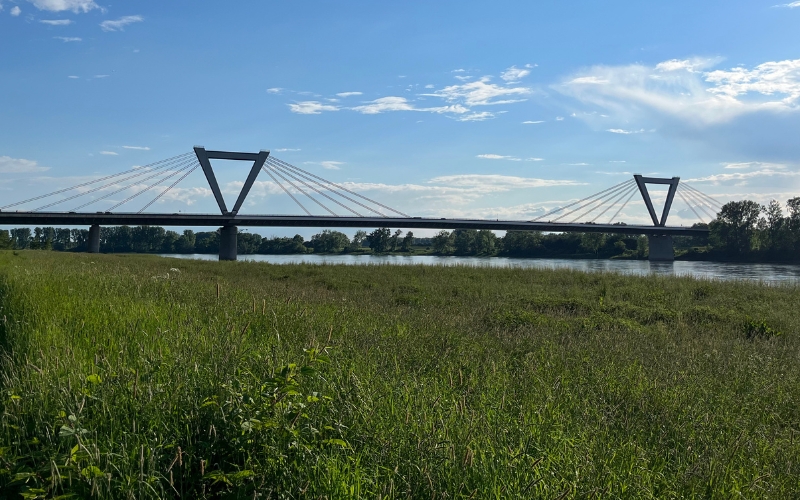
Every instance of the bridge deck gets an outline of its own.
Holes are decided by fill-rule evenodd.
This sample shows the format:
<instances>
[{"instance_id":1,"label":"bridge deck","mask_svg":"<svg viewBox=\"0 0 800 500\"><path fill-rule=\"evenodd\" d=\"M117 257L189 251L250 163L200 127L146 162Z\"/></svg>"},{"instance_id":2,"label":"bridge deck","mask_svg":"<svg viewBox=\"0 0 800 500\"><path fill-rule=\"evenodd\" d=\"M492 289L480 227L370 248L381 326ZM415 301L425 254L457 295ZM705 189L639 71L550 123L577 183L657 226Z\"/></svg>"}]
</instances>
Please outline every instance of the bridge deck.
<instances>
[{"instance_id":1,"label":"bridge deck","mask_svg":"<svg viewBox=\"0 0 800 500\"><path fill-rule=\"evenodd\" d=\"M228 225L248 227L308 227L363 228L387 227L409 229L448 229L529 230L552 232L596 232L641 235L657 235L696 236L708 234L708 229L667 226L661 227L637 225L621 225L493 220L470 219L375 217L294 216L288 215L237 215L199 214L148 214L99 212L93 213L36 212L0 212L0 225L17 225L90 226L95 224L103 226L132 225L181 226L185 227L204 226L218 227Z\"/></svg>"}]
</instances>

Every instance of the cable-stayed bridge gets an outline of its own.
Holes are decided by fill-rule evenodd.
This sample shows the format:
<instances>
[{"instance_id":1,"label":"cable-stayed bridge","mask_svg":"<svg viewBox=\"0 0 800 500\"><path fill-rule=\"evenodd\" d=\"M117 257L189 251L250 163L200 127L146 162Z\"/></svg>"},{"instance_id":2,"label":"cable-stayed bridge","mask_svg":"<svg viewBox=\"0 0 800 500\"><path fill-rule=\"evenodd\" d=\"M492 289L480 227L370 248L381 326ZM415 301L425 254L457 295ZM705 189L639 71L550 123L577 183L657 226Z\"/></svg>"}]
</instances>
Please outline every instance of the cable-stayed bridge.
<instances>
[{"instance_id":1,"label":"cable-stayed bridge","mask_svg":"<svg viewBox=\"0 0 800 500\"><path fill-rule=\"evenodd\" d=\"M265 150L255 153L211 151L197 145L191 152L0 206L0 225L89 225L89 252L100 252L100 225L220 226L220 260L237 260L237 227L306 227L371 228L375 227L445 229L529 230L553 232L598 232L649 236L650 260L673 260L672 235L690 236L707 234L708 229L666 225L676 194L701 222L712 219L721 207L721 203L677 178L658 178L639 175L584 198L556 208L532 220L524 221L414 217L354 191L343 185L323 178L272 156ZM198 169L202 170L220 210L220 214L154 213L147 210ZM304 215L252 215L239 213L254 183L262 171L303 211ZM210 160L236 160L253 164L232 209L228 209ZM627 225L613 222L639 193L654 225ZM667 185L668 189L663 210L657 214L647 184ZM140 209L135 212L118 210L122 207L128 208L139 202ZM72 200L75 205L63 212Z\"/></svg>"}]
</instances>

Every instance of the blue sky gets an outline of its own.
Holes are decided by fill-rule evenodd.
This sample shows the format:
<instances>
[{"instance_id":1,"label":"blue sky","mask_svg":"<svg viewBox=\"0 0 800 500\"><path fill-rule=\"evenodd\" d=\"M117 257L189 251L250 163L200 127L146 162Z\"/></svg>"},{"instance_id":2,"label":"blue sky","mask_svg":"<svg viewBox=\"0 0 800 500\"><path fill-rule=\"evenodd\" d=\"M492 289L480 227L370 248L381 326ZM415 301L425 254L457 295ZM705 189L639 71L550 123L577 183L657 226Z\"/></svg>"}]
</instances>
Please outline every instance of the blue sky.
<instances>
[{"instance_id":1,"label":"blue sky","mask_svg":"<svg viewBox=\"0 0 800 500\"><path fill-rule=\"evenodd\" d=\"M20 199L190 151L195 143L214 149L253 151L270 148L273 155L416 216L530 219L551 208L626 180L633 172L680 178L723 201L748 198L762 202L800 196L800 2L752 1L656 2L228 2L148 1L107 3L102 0L0 0L0 200ZM160 211L214 212L216 206L199 170L151 208ZM266 176L261 177L242 213L301 213ZM219 164L219 177L229 200L234 198L248 167ZM619 220L647 222L644 205L631 202ZM670 223L691 224L696 219L684 205L676 204ZM118 196L87 208L101 210Z\"/></svg>"}]
</instances>

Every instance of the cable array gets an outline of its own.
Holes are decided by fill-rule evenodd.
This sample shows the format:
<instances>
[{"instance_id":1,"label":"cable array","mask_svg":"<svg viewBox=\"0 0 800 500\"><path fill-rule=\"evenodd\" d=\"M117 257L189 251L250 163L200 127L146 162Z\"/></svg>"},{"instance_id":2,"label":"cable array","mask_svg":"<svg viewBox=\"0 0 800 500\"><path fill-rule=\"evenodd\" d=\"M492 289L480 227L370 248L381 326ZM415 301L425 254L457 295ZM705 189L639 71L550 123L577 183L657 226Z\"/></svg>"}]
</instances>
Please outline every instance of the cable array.
<instances>
[{"instance_id":1,"label":"cable array","mask_svg":"<svg viewBox=\"0 0 800 500\"><path fill-rule=\"evenodd\" d=\"M309 193L312 191L358 217L365 217L362 213L346 205L345 200L381 217L390 217L384 212L390 212L410 219L410 216L377 201L362 195L343 186L323 178L279 159L269 156L266 161L263 169L281 188L286 193L309 215L310 213L275 176L278 177L288 184L297 192L301 193L333 216L341 216L333 210ZM300 185L305 186L304 190Z\"/></svg>"},{"instance_id":2,"label":"cable array","mask_svg":"<svg viewBox=\"0 0 800 500\"><path fill-rule=\"evenodd\" d=\"M134 194L112 206L107 211L113 210L171 179L183 172L189 173L199 166L193 152L189 152L143 166L134 168L81 183L0 207L1 210L48 198L54 200L32 210L36 212L96 193L103 192L100 196L95 197L75 207L71 211L76 211L131 189L139 189ZM177 181L160 194L157 199L175 186ZM57 196L67 194L68 196Z\"/></svg>"},{"instance_id":3,"label":"cable array","mask_svg":"<svg viewBox=\"0 0 800 500\"><path fill-rule=\"evenodd\" d=\"M532 221L536 222L557 214L556 218L546 219L550 222L560 222L575 223L580 221L592 224L616 207L617 209L605 224L611 224L635 196L640 192L635 180L630 179L593 194L589 196L549 211ZM679 183L676 194L690 209L701 222L705 223L705 218L714 219L717 212L722 208L722 204L712 197L685 183ZM576 214L567 220L563 220L574 214Z\"/></svg>"}]
</instances>

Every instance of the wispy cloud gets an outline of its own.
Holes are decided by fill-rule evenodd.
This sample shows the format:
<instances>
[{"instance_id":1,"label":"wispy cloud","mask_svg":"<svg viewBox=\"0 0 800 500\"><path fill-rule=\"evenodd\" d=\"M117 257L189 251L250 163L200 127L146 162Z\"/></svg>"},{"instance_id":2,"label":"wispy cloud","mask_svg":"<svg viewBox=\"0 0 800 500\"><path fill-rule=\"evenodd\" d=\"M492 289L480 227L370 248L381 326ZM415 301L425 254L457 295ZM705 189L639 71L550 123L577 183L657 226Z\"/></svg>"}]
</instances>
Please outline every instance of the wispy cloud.
<instances>
[{"instance_id":1,"label":"wispy cloud","mask_svg":"<svg viewBox=\"0 0 800 500\"><path fill-rule=\"evenodd\" d=\"M274 87L272 88L268 88L266 91L269 93L276 94L280 94L284 89L278 87Z\"/></svg>"},{"instance_id":2,"label":"wispy cloud","mask_svg":"<svg viewBox=\"0 0 800 500\"><path fill-rule=\"evenodd\" d=\"M800 171L788 171L781 169L767 168L763 168L758 170L747 172L728 173L718 174L702 177L688 179L687 182L710 182L716 184L731 182L736 182L741 185L754 178L763 177L793 177L800 176Z\"/></svg>"},{"instance_id":3,"label":"wispy cloud","mask_svg":"<svg viewBox=\"0 0 800 500\"><path fill-rule=\"evenodd\" d=\"M100 7L92 0L28 0L38 9L53 12L70 11L77 13L85 13Z\"/></svg>"},{"instance_id":4,"label":"wispy cloud","mask_svg":"<svg viewBox=\"0 0 800 500\"><path fill-rule=\"evenodd\" d=\"M49 25L54 26L64 26L69 25L73 23L73 21L68 19L59 19L57 20L41 20L39 21L40 23Z\"/></svg>"},{"instance_id":5,"label":"wispy cloud","mask_svg":"<svg viewBox=\"0 0 800 500\"><path fill-rule=\"evenodd\" d=\"M558 180L499 175L462 174L462 175L439 176L431 179L428 183L437 184L445 184L457 187L470 187L482 189L489 191L506 191L514 189L550 187L555 186L569 186L582 185L583 183L572 180Z\"/></svg>"},{"instance_id":6,"label":"wispy cloud","mask_svg":"<svg viewBox=\"0 0 800 500\"><path fill-rule=\"evenodd\" d=\"M16 6L13 6L9 12L11 16L16 17L20 15L21 14L21 10L20 7Z\"/></svg>"},{"instance_id":7,"label":"wispy cloud","mask_svg":"<svg viewBox=\"0 0 800 500\"><path fill-rule=\"evenodd\" d=\"M301 101L303 102L291 103L288 104L291 112L299 114L320 114L324 111L336 111L341 110L339 106L324 104L318 101Z\"/></svg>"},{"instance_id":8,"label":"wispy cloud","mask_svg":"<svg viewBox=\"0 0 800 500\"><path fill-rule=\"evenodd\" d=\"M73 37L55 36L54 39L57 39L62 41L66 43L67 42L78 42L82 41L82 38L78 37Z\"/></svg>"},{"instance_id":9,"label":"wispy cloud","mask_svg":"<svg viewBox=\"0 0 800 500\"><path fill-rule=\"evenodd\" d=\"M475 156L478 158L497 160L521 161L521 159L517 157L511 156L492 154L480 154Z\"/></svg>"},{"instance_id":10,"label":"wispy cloud","mask_svg":"<svg viewBox=\"0 0 800 500\"><path fill-rule=\"evenodd\" d=\"M41 172L49 170L49 167L39 166L37 162L33 160L21 159L17 159L6 156L0 156L0 173L9 173L13 174L22 173L30 173Z\"/></svg>"},{"instance_id":11,"label":"wispy cloud","mask_svg":"<svg viewBox=\"0 0 800 500\"><path fill-rule=\"evenodd\" d=\"M705 71L721 62L720 58L693 58L682 60L673 59L655 65L597 66L571 76L556 88L562 92L584 102L605 108L621 118L634 119L648 112L653 112L679 118L698 126L705 126L725 122L744 114L758 112L783 112L800 110L800 59L766 62L752 68L738 67L726 70Z\"/></svg>"},{"instance_id":12,"label":"wispy cloud","mask_svg":"<svg viewBox=\"0 0 800 500\"><path fill-rule=\"evenodd\" d=\"M611 132L611 133L628 135L631 134L635 134L644 133L645 129L635 130L615 129L617 128L613 129L607 129L607 132Z\"/></svg>"},{"instance_id":13,"label":"wispy cloud","mask_svg":"<svg viewBox=\"0 0 800 500\"><path fill-rule=\"evenodd\" d=\"M125 145L127 146L121 146L125 149L134 150L139 150L148 151L152 148L145 146L129 146Z\"/></svg>"},{"instance_id":14,"label":"wispy cloud","mask_svg":"<svg viewBox=\"0 0 800 500\"><path fill-rule=\"evenodd\" d=\"M291 111L300 114L319 114L325 111L349 110L368 115L372 115L390 112L426 112L446 115L459 121L481 121L493 118L502 111L474 110L475 107L505 105L526 101L533 90L527 87L514 85L514 82L509 80L499 84L492 82L488 75L466 83L447 86L437 91L423 93L411 98L398 96L385 96L353 106L346 107L339 104L324 104L320 101L305 101L288 104ZM530 72L531 70L513 67L505 71L511 71L519 77ZM363 95L359 92L343 92L335 95L342 98ZM443 101L442 105L429 105L425 100L430 98L437 98ZM409 91L418 86L413 85L405 90ZM431 85L425 85L426 89L435 88ZM327 99L328 102L336 102L336 99ZM459 74L465 70L453 70ZM526 64L526 68L533 67Z\"/></svg>"},{"instance_id":15,"label":"wispy cloud","mask_svg":"<svg viewBox=\"0 0 800 500\"><path fill-rule=\"evenodd\" d=\"M535 121L527 120L529 121L524 121L521 123L526 124L536 124L545 123L545 121L543 120L539 120Z\"/></svg>"},{"instance_id":16,"label":"wispy cloud","mask_svg":"<svg viewBox=\"0 0 800 500\"><path fill-rule=\"evenodd\" d=\"M74 75L70 75L66 78L73 79L78 79L81 77Z\"/></svg>"},{"instance_id":17,"label":"wispy cloud","mask_svg":"<svg viewBox=\"0 0 800 500\"><path fill-rule=\"evenodd\" d=\"M335 161L324 161L314 162L308 161L304 164L310 164L322 166L324 169L333 170L340 170L340 166L345 164L345 162Z\"/></svg>"},{"instance_id":18,"label":"wispy cloud","mask_svg":"<svg viewBox=\"0 0 800 500\"><path fill-rule=\"evenodd\" d=\"M301 151L301 149L299 148L279 148L274 150L277 152L294 152Z\"/></svg>"},{"instance_id":19,"label":"wispy cloud","mask_svg":"<svg viewBox=\"0 0 800 500\"><path fill-rule=\"evenodd\" d=\"M124 30L125 26L135 23L144 21L144 18L140 15L131 15L125 16L115 20L107 20L100 23L100 27L101 27L103 31L111 32L112 31L120 31Z\"/></svg>"},{"instance_id":20,"label":"wispy cloud","mask_svg":"<svg viewBox=\"0 0 800 500\"><path fill-rule=\"evenodd\" d=\"M530 69L534 66L528 64L523 68L517 68L516 66L512 66L505 71L501 74L501 78L505 81L510 82L515 82L520 80L526 76L530 74Z\"/></svg>"},{"instance_id":21,"label":"wispy cloud","mask_svg":"<svg viewBox=\"0 0 800 500\"><path fill-rule=\"evenodd\" d=\"M97 74L99 75L94 75L93 78L98 79L108 78L111 75L105 74Z\"/></svg>"},{"instance_id":22,"label":"wispy cloud","mask_svg":"<svg viewBox=\"0 0 800 500\"><path fill-rule=\"evenodd\" d=\"M774 5L773 7L795 8L796 8L800 7L800 1L795 1L793 2L784 4Z\"/></svg>"},{"instance_id":23,"label":"wispy cloud","mask_svg":"<svg viewBox=\"0 0 800 500\"><path fill-rule=\"evenodd\" d=\"M750 169L755 168L775 170L782 170L787 168L787 165L783 164L772 163L764 162L759 162L755 161L751 162L727 163L723 164L725 169Z\"/></svg>"},{"instance_id":24,"label":"wispy cloud","mask_svg":"<svg viewBox=\"0 0 800 500\"><path fill-rule=\"evenodd\" d=\"M118 153L111 151L101 151L100 154L103 155L110 155L117 156L118 154Z\"/></svg>"}]
</instances>

